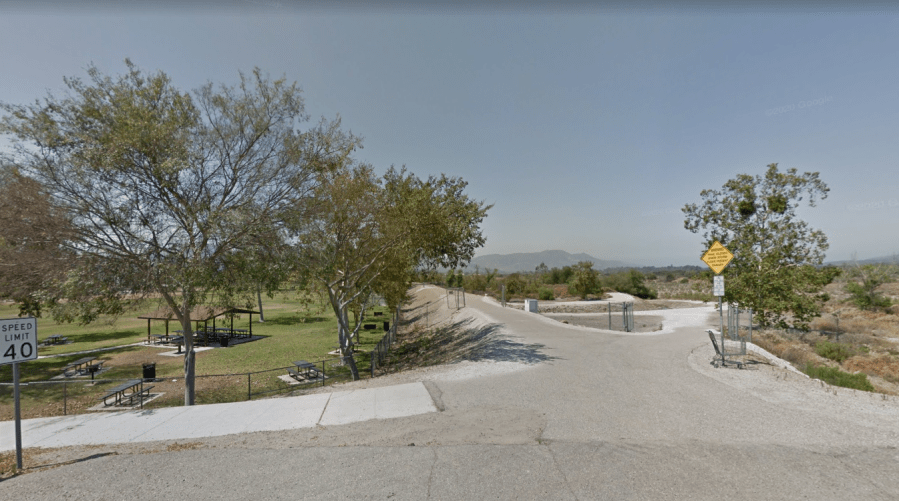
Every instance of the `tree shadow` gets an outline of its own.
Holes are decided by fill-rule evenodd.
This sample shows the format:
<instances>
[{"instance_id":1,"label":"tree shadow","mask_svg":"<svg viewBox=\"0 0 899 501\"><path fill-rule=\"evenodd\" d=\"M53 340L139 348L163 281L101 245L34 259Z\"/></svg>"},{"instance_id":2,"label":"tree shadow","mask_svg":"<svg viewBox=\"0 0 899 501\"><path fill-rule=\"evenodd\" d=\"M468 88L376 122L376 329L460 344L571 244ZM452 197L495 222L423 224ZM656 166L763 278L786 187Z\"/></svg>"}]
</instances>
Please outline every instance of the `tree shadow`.
<instances>
[{"instance_id":1,"label":"tree shadow","mask_svg":"<svg viewBox=\"0 0 899 501\"><path fill-rule=\"evenodd\" d=\"M133 338L136 336L146 335L145 334L134 330L120 330L118 331L104 331L70 335L70 340L74 340L76 342L99 342L111 340L117 340L129 338Z\"/></svg>"},{"instance_id":2,"label":"tree shadow","mask_svg":"<svg viewBox=\"0 0 899 501\"><path fill-rule=\"evenodd\" d=\"M262 325L267 325L290 326L298 324L306 324L323 322L327 319L323 317L304 317L297 315L291 316L280 316L276 318L266 320Z\"/></svg>"},{"instance_id":3,"label":"tree shadow","mask_svg":"<svg viewBox=\"0 0 899 501\"><path fill-rule=\"evenodd\" d=\"M489 324L481 326L473 326L474 319L464 319L443 327L436 329L427 343L437 356L444 355L451 357L451 361L488 361L515 362L529 364L536 364L558 359L545 353L546 345L535 343L522 343L509 338L501 333L502 324Z\"/></svg>"}]
</instances>

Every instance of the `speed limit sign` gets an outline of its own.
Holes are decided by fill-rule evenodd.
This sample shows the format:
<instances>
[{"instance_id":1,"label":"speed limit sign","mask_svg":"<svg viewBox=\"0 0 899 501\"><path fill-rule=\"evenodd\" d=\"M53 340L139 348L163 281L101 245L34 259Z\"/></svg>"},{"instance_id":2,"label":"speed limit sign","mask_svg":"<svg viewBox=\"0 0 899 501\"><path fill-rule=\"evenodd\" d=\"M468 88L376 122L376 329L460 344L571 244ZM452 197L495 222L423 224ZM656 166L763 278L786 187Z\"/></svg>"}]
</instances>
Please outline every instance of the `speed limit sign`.
<instances>
[{"instance_id":1,"label":"speed limit sign","mask_svg":"<svg viewBox=\"0 0 899 501\"><path fill-rule=\"evenodd\" d=\"M0 365L3 365L37 359L37 323L35 318L27 317L26 318L0 319Z\"/></svg>"}]
</instances>

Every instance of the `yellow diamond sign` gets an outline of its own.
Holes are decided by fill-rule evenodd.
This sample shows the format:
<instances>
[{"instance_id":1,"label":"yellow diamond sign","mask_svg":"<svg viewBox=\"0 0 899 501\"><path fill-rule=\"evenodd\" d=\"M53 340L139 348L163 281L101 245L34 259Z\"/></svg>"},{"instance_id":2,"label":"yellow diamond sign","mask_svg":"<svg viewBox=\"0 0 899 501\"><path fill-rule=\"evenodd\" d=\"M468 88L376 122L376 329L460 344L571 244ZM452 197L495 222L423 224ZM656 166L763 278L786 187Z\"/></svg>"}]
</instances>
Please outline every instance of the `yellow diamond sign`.
<instances>
[{"instance_id":1,"label":"yellow diamond sign","mask_svg":"<svg viewBox=\"0 0 899 501\"><path fill-rule=\"evenodd\" d=\"M734 257L732 253L719 242L716 240L706 253L702 256L702 260L717 274L720 274L721 272Z\"/></svg>"}]
</instances>

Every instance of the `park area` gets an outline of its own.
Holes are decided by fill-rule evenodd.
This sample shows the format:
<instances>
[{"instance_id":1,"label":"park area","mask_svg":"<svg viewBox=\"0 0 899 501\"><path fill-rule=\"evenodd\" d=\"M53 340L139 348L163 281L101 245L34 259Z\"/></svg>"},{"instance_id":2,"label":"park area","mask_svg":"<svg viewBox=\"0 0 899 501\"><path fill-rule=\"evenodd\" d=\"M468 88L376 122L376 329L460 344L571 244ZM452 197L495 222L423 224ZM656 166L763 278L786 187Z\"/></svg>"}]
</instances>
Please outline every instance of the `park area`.
<instances>
[{"instance_id":1,"label":"park area","mask_svg":"<svg viewBox=\"0 0 899 501\"><path fill-rule=\"evenodd\" d=\"M142 311L130 312L117 319L103 318L89 325L57 324L52 319L38 318L39 359L20 364L22 418L45 417L124 407L104 404L103 398L108 392L130 381L144 380L146 366L153 366L155 377L142 383L148 398L134 400L131 407L154 408L184 405L184 359L177 345L164 343L165 321L150 321L151 336L148 343L148 321L137 317L156 310L155 304ZM196 404L242 401L272 396L351 379L350 371L337 354L337 321L332 309L322 304L309 304L289 295L279 294L263 305L265 322L259 323L257 314L252 315L252 336L235 337L225 348L214 342L196 341ZM367 310L355 349L356 362L362 376L371 374L370 354L386 334L384 322L393 323L394 315L384 306L375 306ZM13 420L12 365L0 366L0 420ZM250 314L234 314L233 331L250 331ZM4 302L0 307L0 318L13 318L19 313L15 305ZM298 371L298 360L314 365L313 377L309 377L309 370ZM218 317L218 325L231 327L231 318ZM170 335L179 327L176 321L170 321ZM44 344L53 335L56 343Z\"/></svg>"}]
</instances>

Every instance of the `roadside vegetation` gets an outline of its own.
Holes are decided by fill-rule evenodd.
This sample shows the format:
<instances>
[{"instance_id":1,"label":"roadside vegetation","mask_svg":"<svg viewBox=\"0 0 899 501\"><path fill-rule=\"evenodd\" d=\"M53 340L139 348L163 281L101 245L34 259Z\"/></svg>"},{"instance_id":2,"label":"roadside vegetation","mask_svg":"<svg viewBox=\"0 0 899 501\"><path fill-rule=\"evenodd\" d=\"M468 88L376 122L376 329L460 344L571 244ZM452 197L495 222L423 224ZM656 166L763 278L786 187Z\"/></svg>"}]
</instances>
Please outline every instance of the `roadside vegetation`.
<instances>
[{"instance_id":1,"label":"roadside vegetation","mask_svg":"<svg viewBox=\"0 0 899 501\"><path fill-rule=\"evenodd\" d=\"M450 287L464 287L467 292L490 295L498 300L504 295L507 300L536 299L550 301L558 299L565 300L594 300L601 299L609 292L620 292L629 294L642 299L658 299L658 292L646 283L656 278L655 273L645 274L637 269L606 270L602 271L594 269L592 262L581 262L574 266L548 268L543 263L532 272L519 272L500 274L498 270L483 270L476 266L473 270L462 271L450 269L444 274L433 272L420 273L417 277L419 281L433 283Z\"/></svg>"}]
</instances>

